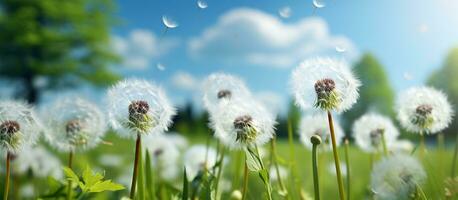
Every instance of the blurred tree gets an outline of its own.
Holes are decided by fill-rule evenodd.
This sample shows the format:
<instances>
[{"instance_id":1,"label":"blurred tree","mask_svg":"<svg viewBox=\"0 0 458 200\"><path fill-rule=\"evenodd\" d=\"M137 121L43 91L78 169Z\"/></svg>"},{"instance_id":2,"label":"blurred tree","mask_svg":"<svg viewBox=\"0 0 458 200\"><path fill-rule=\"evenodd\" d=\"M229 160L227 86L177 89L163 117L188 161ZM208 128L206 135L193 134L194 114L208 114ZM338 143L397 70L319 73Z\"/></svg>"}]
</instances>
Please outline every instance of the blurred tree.
<instances>
[{"instance_id":1,"label":"blurred tree","mask_svg":"<svg viewBox=\"0 0 458 200\"><path fill-rule=\"evenodd\" d=\"M454 107L455 114L458 109L458 81L456 81L456 76L458 73L458 48L456 48L451 50L451 51L446 58L441 68L433 72L429 78L427 84L439 89L443 91L448 94L448 99ZM458 130L458 121L455 116L451 126L446 130L444 132L452 134L456 134L456 130Z\"/></svg>"},{"instance_id":2,"label":"blurred tree","mask_svg":"<svg viewBox=\"0 0 458 200\"><path fill-rule=\"evenodd\" d=\"M23 87L17 95L26 99L32 103L38 102L40 92L45 89L53 89L62 87L75 86L83 80L98 86L110 84L119 79L118 75L110 71L110 64L119 60L110 48L110 26L114 24L113 16L114 6L111 0L73 0L69 1L57 0L1 0L0 5L0 76L11 80L20 81Z\"/></svg>"},{"instance_id":3,"label":"blurred tree","mask_svg":"<svg viewBox=\"0 0 458 200\"><path fill-rule=\"evenodd\" d=\"M357 62L353 69L354 72L361 81L362 85L359 92L360 96L357 103L353 107L352 109L344 113L342 122L347 133L350 133L352 122L368 111L374 111L389 116L393 116L394 114L393 110L394 94L392 87L391 87L386 73L383 66L378 61L372 54L366 53L361 58L359 62Z\"/></svg>"}]
</instances>

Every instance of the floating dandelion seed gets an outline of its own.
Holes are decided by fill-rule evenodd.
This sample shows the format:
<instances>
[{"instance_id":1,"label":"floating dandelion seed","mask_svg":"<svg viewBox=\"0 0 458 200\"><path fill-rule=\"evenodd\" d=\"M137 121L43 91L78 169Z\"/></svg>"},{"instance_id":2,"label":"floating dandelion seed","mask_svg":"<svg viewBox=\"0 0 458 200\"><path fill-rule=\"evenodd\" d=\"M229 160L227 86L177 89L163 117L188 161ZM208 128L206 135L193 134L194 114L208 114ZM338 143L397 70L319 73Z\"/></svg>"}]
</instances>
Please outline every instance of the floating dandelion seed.
<instances>
[{"instance_id":1,"label":"floating dandelion seed","mask_svg":"<svg viewBox=\"0 0 458 200\"><path fill-rule=\"evenodd\" d=\"M232 101L251 98L251 94L245 84L240 78L233 75L226 74L222 73L213 73L204 80L203 84L203 100L204 106L211 115L219 105L223 103L223 104L228 103ZM220 112L217 109L216 112Z\"/></svg>"},{"instance_id":2,"label":"floating dandelion seed","mask_svg":"<svg viewBox=\"0 0 458 200\"><path fill-rule=\"evenodd\" d=\"M30 106L23 102L17 101L3 100L5 101L0 101L0 147L3 151L8 152L14 154L19 153L23 148L31 145L35 143L42 129L42 125L38 120L35 113Z\"/></svg>"},{"instance_id":3,"label":"floating dandelion seed","mask_svg":"<svg viewBox=\"0 0 458 200\"><path fill-rule=\"evenodd\" d=\"M329 129L327 122L327 117L323 114L314 114L312 115L308 115L302 118L300 122L299 131L300 140L304 146L311 150L313 146L310 139L313 135L317 135L321 138L322 144L318 146L318 150L319 149L327 151L332 150L331 137ZM336 139L337 144L339 145L343 139L344 135L343 130L337 121L334 124Z\"/></svg>"},{"instance_id":4,"label":"floating dandelion seed","mask_svg":"<svg viewBox=\"0 0 458 200\"><path fill-rule=\"evenodd\" d=\"M421 191L420 185L426 180L426 174L420 163L413 157L401 154L397 154L382 159L382 160L375 164L371 174L371 186L372 190L375 194L375 199L387 200L400 199L417 199L411 197L417 196L420 189Z\"/></svg>"},{"instance_id":5,"label":"floating dandelion seed","mask_svg":"<svg viewBox=\"0 0 458 200\"><path fill-rule=\"evenodd\" d=\"M336 46L335 48L336 52L341 53L342 53L346 52L346 48L342 46Z\"/></svg>"},{"instance_id":6,"label":"floating dandelion seed","mask_svg":"<svg viewBox=\"0 0 458 200\"><path fill-rule=\"evenodd\" d=\"M292 92L295 98L295 102L304 110L308 110L314 107L320 110L324 110L329 111L333 110L340 112L347 110L356 102L359 96L358 91L360 84L359 80L356 79L347 65L343 62L328 58L314 58L303 62L293 71L291 79Z\"/></svg>"},{"instance_id":7,"label":"floating dandelion seed","mask_svg":"<svg viewBox=\"0 0 458 200\"><path fill-rule=\"evenodd\" d=\"M279 10L278 12L281 17L284 18L289 18L291 16L292 12L291 8L288 6L286 6L280 9Z\"/></svg>"},{"instance_id":8,"label":"floating dandelion seed","mask_svg":"<svg viewBox=\"0 0 458 200\"><path fill-rule=\"evenodd\" d=\"M165 71L166 68L165 65L164 65L161 63L157 63L156 68L161 71Z\"/></svg>"},{"instance_id":9,"label":"floating dandelion seed","mask_svg":"<svg viewBox=\"0 0 458 200\"><path fill-rule=\"evenodd\" d=\"M197 3L198 7L201 9L206 9L208 6L207 2L206 2L202 0L198 0Z\"/></svg>"},{"instance_id":10,"label":"floating dandelion seed","mask_svg":"<svg viewBox=\"0 0 458 200\"><path fill-rule=\"evenodd\" d=\"M187 177L189 181L193 180L198 174L203 172L204 170L208 170L212 168L216 163L216 152L214 148L203 146L205 145L194 145L187 150L184 155L184 164L186 169Z\"/></svg>"},{"instance_id":11,"label":"floating dandelion seed","mask_svg":"<svg viewBox=\"0 0 458 200\"><path fill-rule=\"evenodd\" d=\"M215 112L211 117L211 126L215 132L215 136L224 144L230 148L235 149L240 149L248 146L249 147L253 145L261 146L268 141L274 136L274 129L273 127L276 123L274 117L263 107L258 103L253 100L246 100L244 101L234 101L228 104L220 105L218 112Z\"/></svg>"},{"instance_id":12,"label":"floating dandelion seed","mask_svg":"<svg viewBox=\"0 0 458 200\"><path fill-rule=\"evenodd\" d=\"M49 144L60 151L66 152L85 151L98 145L106 131L106 121L103 114L97 106L82 98L75 96L64 96L57 99L50 107L46 108L45 114L46 124L48 128L44 135Z\"/></svg>"},{"instance_id":13,"label":"floating dandelion seed","mask_svg":"<svg viewBox=\"0 0 458 200\"><path fill-rule=\"evenodd\" d=\"M413 80L413 78L412 74L408 72L404 72L403 74L403 78L406 80L411 81L409 80Z\"/></svg>"},{"instance_id":14,"label":"floating dandelion seed","mask_svg":"<svg viewBox=\"0 0 458 200\"><path fill-rule=\"evenodd\" d=\"M117 132L120 136L130 138L135 138L137 134L156 134L161 133L166 130L171 123L171 117L175 114L175 110L166 96L165 92L159 87L145 80L127 79L127 80L119 82L108 91L108 111L109 121L111 125Z\"/></svg>"},{"instance_id":15,"label":"floating dandelion seed","mask_svg":"<svg viewBox=\"0 0 458 200\"><path fill-rule=\"evenodd\" d=\"M313 8L314 6L313 14L315 13L317 9L324 8L325 6L324 2L323 2L320 0L313 0Z\"/></svg>"},{"instance_id":16,"label":"floating dandelion seed","mask_svg":"<svg viewBox=\"0 0 458 200\"><path fill-rule=\"evenodd\" d=\"M172 29L178 27L178 23L169 17L164 15L163 17L162 15L162 20L163 24L167 27L165 28Z\"/></svg>"},{"instance_id":17,"label":"floating dandelion seed","mask_svg":"<svg viewBox=\"0 0 458 200\"><path fill-rule=\"evenodd\" d=\"M411 132L418 133L434 134L446 128L451 123L453 115L453 111L451 106L447 99L446 95L442 92L430 87L416 87L403 92L398 98L397 101L398 119L404 128Z\"/></svg>"},{"instance_id":18,"label":"floating dandelion seed","mask_svg":"<svg viewBox=\"0 0 458 200\"><path fill-rule=\"evenodd\" d=\"M367 152L372 152L381 151L383 148L383 142L385 142L385 147L390 148L397 139L399 132L391 120L385 116L373 113L369 113L362 116L354 122L353 127L353 135L355 139L357 145L363 150Z\"/></svg>"}]
</instances>

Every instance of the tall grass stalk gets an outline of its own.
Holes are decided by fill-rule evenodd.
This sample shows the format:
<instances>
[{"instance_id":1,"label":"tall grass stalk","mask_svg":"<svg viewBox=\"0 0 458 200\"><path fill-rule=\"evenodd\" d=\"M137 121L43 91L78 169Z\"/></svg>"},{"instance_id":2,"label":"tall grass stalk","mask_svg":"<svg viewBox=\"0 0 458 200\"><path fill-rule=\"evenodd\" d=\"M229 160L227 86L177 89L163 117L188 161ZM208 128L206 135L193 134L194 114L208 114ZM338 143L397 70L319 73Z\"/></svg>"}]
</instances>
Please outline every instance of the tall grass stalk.
<instances>
[{"instance_id":1,"label":"tall grass stalk","mask_svg":"<svg viewBox=\"0 0 458 200\"><path fill-rule=\"evenodd\" d=\"M273 158L273 162L275 169L279 185L281 192L281 194L283 194L285 198L285 199L289 199L288 193L287 189L284 184L280 173L278 161L278 156L276 150L276 138L274 137L271 141L271 151Z\"/></svg>"},{"instance_id":2,"label":"tall grass stalk","mask_svg":"<svg viewBox=\"0 0 458 200\"><path fill-rule=\"evenodd\" d=\"M242 196L242 200L245 200L246 198L247 191L248 187L248 173L247 158L245 158L244 170L243 183Z\"/></svg>"},{"instance_id":3,"label":"tall grass stalk","mask_svg":"<svg viewBox=\"0 0 458 200\"><path fill-rule=\"evenodd\" d=\"M134 166L132 180L131 184L130 199L134 199L135 195L136 185L137 181L138 167L139 158L141 149L141 135L139 134L137 134L136 146L135 151Z\"/></svg>"},{"instance_id":4,"label":"tall grass stalk","mask_svg":"<svg viewBox=\"0 0 458 200\"><path fill-rule=\"evenodd\" d=\"M255 153L258 159L259 163L261 167L261 171L263 171L266 173L264 178L262 174L260 174L260 176L263 182L266 189L267 195L269 200L272 200L272 188L270 184L269 173L264 164L260 155L258 146L256 144L255 147Z\"/></svg>"},{"instance_id":5,"label":"tall grass stalk","mask_svg":"<svg viewBox=\"0 0 458 200\"><path fill-rule=\"evenodd\" d=\"M327 111L329 125L331 136L332 145L333 149L333 153L335 164L337 179L338 186L340 199L343 200L345 200L345 194L342 177L341 173L340 162L337 150L337 146L336 139L334 131L334 127L332 115L330 111Z\"/></svg>"},{"instance_id":6,"label":"tall grass stalk","mask_svg":"<svg viewBox=\"0 0 458 200\"><path fill-rule=\"evenodd\" d=\"M314 190L314 194L315 200L320 200L319 178L318 168L317 157L317 147L321 144L321 140L319 136L314 135L313 137L312 135L311 141L313 145L312 150L312 160L313 176Z\"/></svg>"},{"instance_id":7,"label":"tall grass stalk","mask_svg":"<svg viewBox=\"0 0 458 200\"><path fill-rule=\"evenodd\" d=\"M11 155L9 151L7 152L6 163L6 170L5 183L3 199L6 200L8 199L9 188L10 182L10 167Z\"/></svg>"},{"instance_id":8,"label":"tall grass stalk","mask_svg":"<svg viewBox=\"0 0 458 200\"><path fill-rule=\"evenodd\" d=\"M215 199L217 199L219 190L219 184L223 169L223 166L225 154L225 147L223 145L219 145L219 141L217 144L221 150L217 152L220 152L219 159L218 157L218 162L217 162L219 166L217 169L218 170L216 175L215 190Z\"/></svg>"},{"instance_id":9,"label":"tall grass stalk","mask_svg":"<svg viewBox=\"0 0 458 200\"><path fill-rule=\"evenodd\" d=\"M454 178L456 174L457 161L458 153L458 134L456 134L455 148L453 156L452 166L451 173L451 178Z\"/></svg>"},{"instance_id":10,"label":"tall grass stalk","mask_svg":"<svg viewBox=\"0 0 458 200\"><path fill-rule=\"evenodd\" d=\"M72 181L70 180L68 180L68 184L67 195L67 200L70 200L72 198L73 194ZM73 151L70 151L68 157L68 166L71 170L72 169L73 157Z\"/></svg>"},{"instance_id":11,"label":"tall grass stalk","mask_svg":"<svg viewBox=\"0 0 458 200\"><path fill-rule=\"evenodd\" d=\"M289 158L289 163L290 169L292 176L290 176L292 179L296 188L297 194L299 195L301 194L302 184L301 180L299 178L299 174L297 168L294 140L293 139L293 130L291 121L288 117L287 122L288 141L290 160Z\"/></svg>"}]
</instances>

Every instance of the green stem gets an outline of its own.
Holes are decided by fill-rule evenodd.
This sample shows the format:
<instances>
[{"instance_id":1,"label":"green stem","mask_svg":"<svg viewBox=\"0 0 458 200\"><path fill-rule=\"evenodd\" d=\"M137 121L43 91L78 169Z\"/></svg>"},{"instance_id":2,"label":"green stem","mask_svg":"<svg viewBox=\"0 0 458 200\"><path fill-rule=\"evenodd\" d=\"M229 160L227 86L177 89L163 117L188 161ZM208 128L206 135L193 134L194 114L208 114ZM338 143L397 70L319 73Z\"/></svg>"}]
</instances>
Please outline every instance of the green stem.
<instances>
[{"instance_id":1,"label":"green stem","mask_svg":"<svg viewBox=\"0 0 458 200\"><path fill-rule=\"evenodd\" d=\"M455 176L456 170L456 166L458 154L458 134L456 134L456 138L455 147L453 158L452 165L451 174L451 178L454 178Z\"/></svg>"},{"instance_id":2,"label":"green stem","mask_svg":"<svg viewBox=\"0 0 458 200\"><path fill-rule=\"evenodd\" d=\"M424 155L426 151L425 138L424 134L422 133L424 132L420 132L420 158L423 160Z\"/></svg>"},{"instance_id":3,"label":"green stem","mask_svg":"<svg viewBox=\"0 0 458 200\"><path fill-rule=\"evenodd\" d=\"M215 199L219 199L217 198L218 196L219 183L222 173L223 169L223 165L225 154L225 147L221 145L220 149L221 147L219 158L219 162L218 160L219 165L217 174L216 178L215 189Z\"/></svg>"},{"instance_id":4,"label":"green stem","mask_svg":"<svg viewBox=\"0 0 458 200\"><path fill-rule=\"evenodd\" d=\"M351 173L350 166L349 143L348 139L345 139L344 143L345 145L345 154L346 170L346 174L347 192L347 199L350 200L351 198L351 176L350 171Z\"/></svg>"},{"instance_id":5,"label":"green stem","mask_svg":"<svg viewBox=\"0 0 458 200\"><path fill-rule=\"evenodd\" d=\"M340 162L337 150L337 145L334 130L334 128L332 116L330 111L327 112L328 116L329 128L330 128L332 144L333 149L333 153L335 164L336 172L337 176L337 180L339 191L339 195L341 200L345 200L345 195L342 177L341 175Z\"/></svg>"},{"instance_id":6,"label":"green stem","mask_svg":"<svg viewBox=\"0 0 458 200\"><path fill-rule=\"evenodd\" d=\"M67 195L66 199L69 200L72 198L73 194L72 181L70 180L68 180L68 184ZM72 169L73 157L73 151L70 151L68 157L68 166L71 170Z\"/></svg>"},{"instance_id":7,"label":"green stem","mask_svg":"<svg viewBox=\"0 0 458 200\"><path fill-rule=\"evenodd\" d=\"M247 161L245 157L244 173L244 178L242 194L242 200L245 200L246 198L247 189L248 183L248 170Z\"/></svg>"},{"instance_id":8,"label":"green stem","mask_svg":"<svg viewBox=\"0 0 458 200\"><path fill-rule=\"evenodd\" d=\"M318 144L313 144L312 150L312 154L313 174L314 190L315 200L320 200L320 196L319 181L318 169L317 156L317 150Z\"/></svg>"},{"instance_id":9,"label":"green stem","mask_svg":"<svg viewBox=\"0 0 458 200\"><path fill-rule=\"evenodd\" d=\"M130 199L134 199L135 195L136 185L137 181L138 167L139 157L141 149L141 135L139 134L137 134L136 146L135 151L134 166L132 179L130 195Z\"/></svg>"},{"instance_id":10,"label":"green stem","mask_svg":"<svg viewBox=\"0 0 458 200\"><path fill-rule=\"evenodd\" d=\"M297 171L295 151L295 147L293 137L293 131L292 124L289 118L288 117L287 125L288 139L289 147L290 163L289 161L290 169L290 170L293 176L290 176L293 181L295 186L296 186L297 194L300 195L301 195L302 183L300 180L298 171Z\"/></svg>"},{"instance_id":11,"label":"green stem","mask_svg":"<svg viewBox=\"0 0 458 200\"><path fill-rule=\"evenodd\" d=\"M6 165L6 176L4 192L3 199L6 200L8 199L9 186L10 182L10 164L11 156L10 152L7 152Z\"/></svg>"},{"instance_id":12,"label":"green stem","mask_svg":"<svg viewBox=\"0 0 458 200\"><path fill-rule=\"evenodd\" d=\"M255 145L256 156L258 159L259 163L261 166L261 170L265 170L267 173L267 180L263 180L267 193L268 199L271 200L272 200L272 189L270 183L268 170L266 169L261 157L260 156L259 150L257 145Z\"/></svg>"},{"instance_id":13,"label":"green stem","mask_svg":"<svg viewBox=\"0 0 458 200\"><path fill-rule=\"evenodd\" d=\"M387 156L388 156L388 150L387 146L384 131L381 135L382 144L383 150L384 155Z\"/></svg>"},{"instance_id":14,"label":"green stem","mask_svg":"<svg viewBox=\"0 0 458 200\"><path fill-rule=\"evenodd\" d=\"M417 184L416 183L416 187L420 194L423 200L428 200L428 197L427 199L426 195L421 187Z\"/></svg>"},{"instance_id":15,"label":"green stem","mask_svg":"<svg viewBox=\"0 0 458 200\"><path fill-rule=\"evenodd\" d=\"M276 149L276 138L274 137L271 141L271 151L273 158L273 162L276 172L279 185L282 192L284 192L285 198L289 200L287 190L285 186L281 177L280 171L279 168L278 159Z\"/></svg>"}]
</instances>

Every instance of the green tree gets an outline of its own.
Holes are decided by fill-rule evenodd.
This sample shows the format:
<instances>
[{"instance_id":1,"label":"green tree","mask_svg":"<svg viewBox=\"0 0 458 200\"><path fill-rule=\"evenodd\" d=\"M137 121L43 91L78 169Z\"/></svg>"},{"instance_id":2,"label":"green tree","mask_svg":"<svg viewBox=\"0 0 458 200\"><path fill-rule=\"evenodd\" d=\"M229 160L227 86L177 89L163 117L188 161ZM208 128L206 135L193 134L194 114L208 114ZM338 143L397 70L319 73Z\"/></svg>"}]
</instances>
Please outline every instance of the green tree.
<instances>
[{"instance_id":1,"label":"green tree","mask_svg":"<svg viewBox=\"0 0 458 200\"><path fill-rule=\"evenodd\" d=\"M343 124L347 133L349 133L352 123L359 117L369 111L374 111L389 116L393 116L394 114L393 110L394 94L393 90L389 82L388 77L383 67L375 57L369 53L365 53L354 67L353 70L360 80L362 84L360 88L360 96L357 102L352 109L344 113L343 119L345 120Z\"/></svg>"},{"instance_id":2,"label":"green tree","mask_svg":"<svg viewBox=\"0 0 458 200\"><path fill-rule=\"evenodd\" d=\"M448 94L448 99L454 107L455 113L458 109L458 81L456 81L456 77L458 73L458 48L453 48L450 52L446 58L444 63L443 63L441 68L433 72L429 78L427 84L439 89L443 91ZM452 124L445 132L452 134L456 134L456 130L458 129L458 122L457 117L454 117Z\"/></svg>"},{"instance_id":3,"label":"green tree","mask_svg":"<svg viewBox=\"0 0 458 200\"><path fill-rule=\"evenodd\" d=\"M119 60L110 48L110 27L115 23L113 16L114 6L111 0L1 0L0 5L0 76L7 79L18 81L24 86L16 94L32 103L38 101L42 90L79 85L82 81L86 81L97 86L102 86L110 84L119 79L118 75L110 70L110 66ZM48 84L41 89L35 83L37 79L45 80Z\"/></svg>"}]
</instances>

